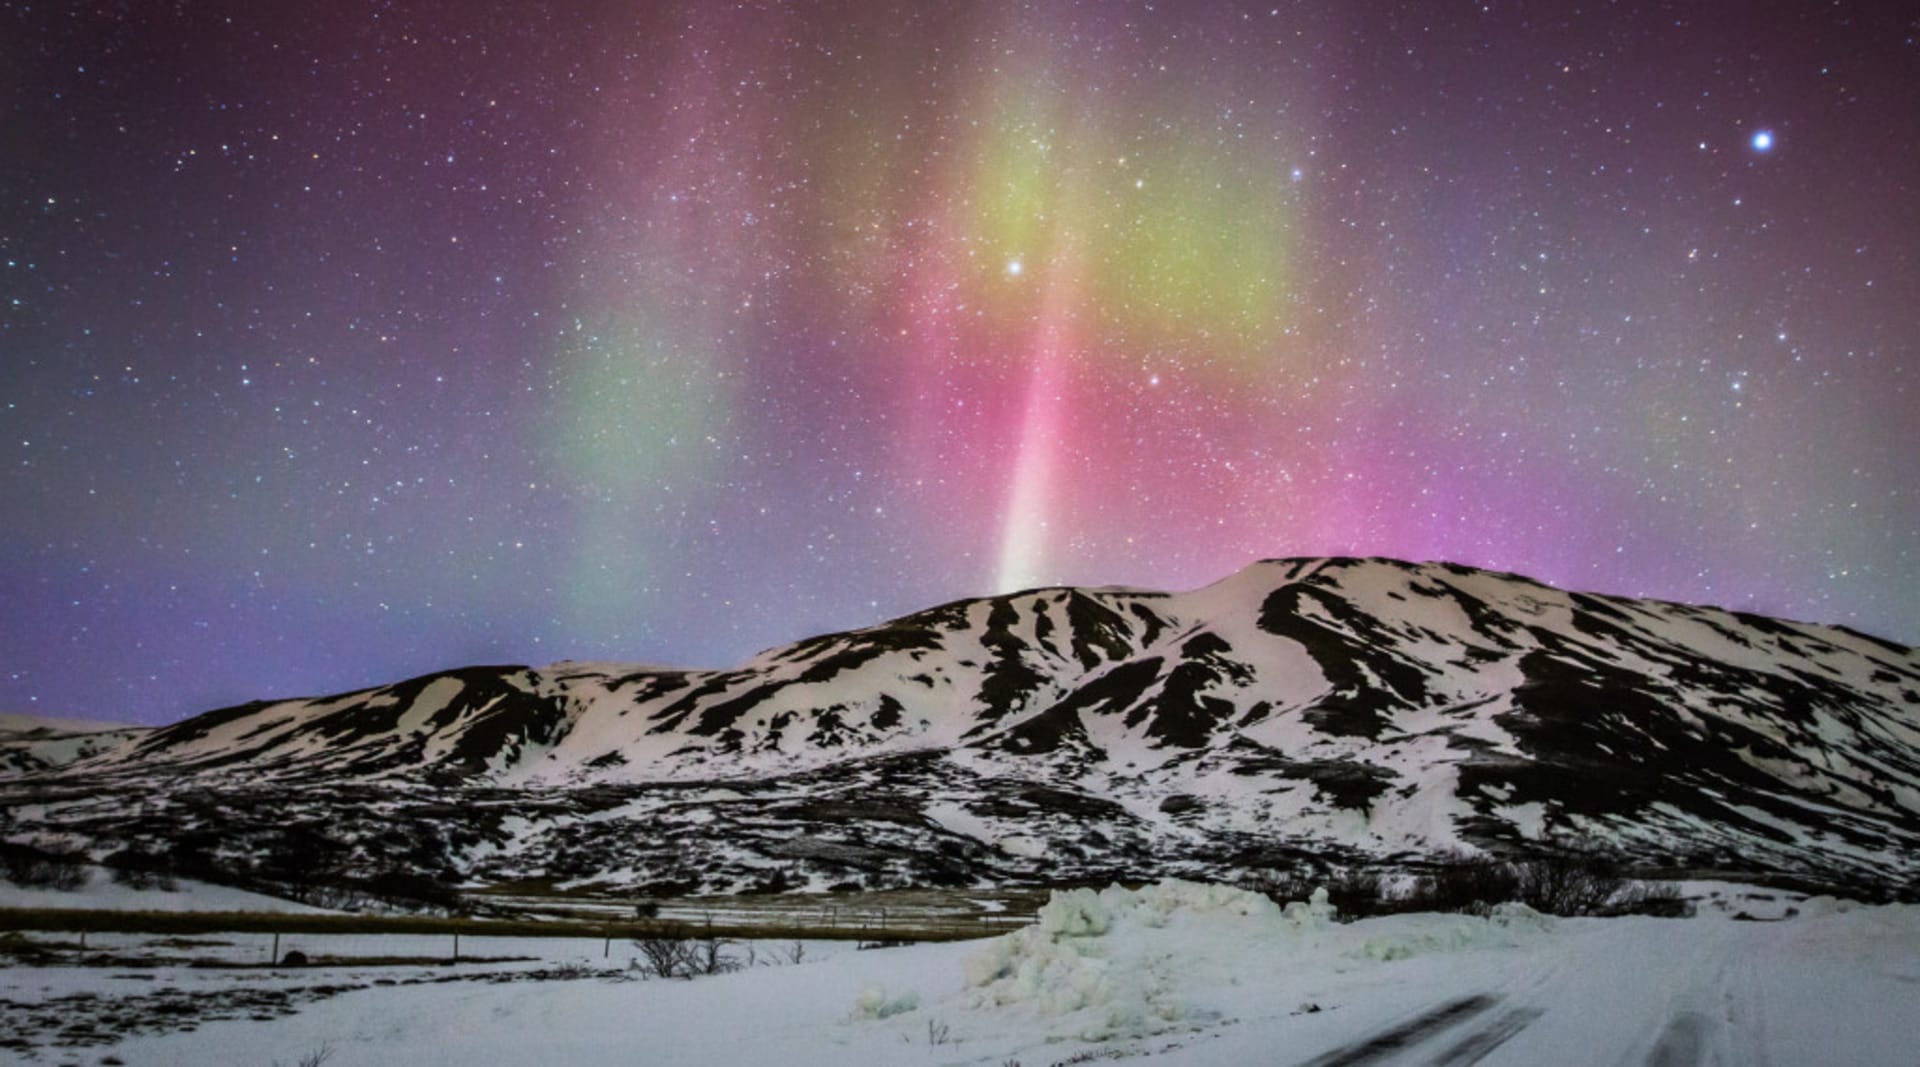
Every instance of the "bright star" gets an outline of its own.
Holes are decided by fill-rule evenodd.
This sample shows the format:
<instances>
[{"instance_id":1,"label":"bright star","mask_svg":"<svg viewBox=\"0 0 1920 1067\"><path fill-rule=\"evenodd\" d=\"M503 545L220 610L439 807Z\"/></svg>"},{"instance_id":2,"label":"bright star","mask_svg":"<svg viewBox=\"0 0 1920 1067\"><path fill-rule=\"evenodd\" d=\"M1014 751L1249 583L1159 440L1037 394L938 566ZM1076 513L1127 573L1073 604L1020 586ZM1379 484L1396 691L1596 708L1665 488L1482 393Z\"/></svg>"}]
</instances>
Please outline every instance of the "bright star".
<instances>
[{"instance_id":1,"label":"bright star","mask_svg":"<svg viewBox=\"0 0 1920 1067\"><path fill-rule=\"evenodd\" d=\"M1752 135L1750 143L1755 151L1764 153L1770 151L1774 145L1774 136L1771 130L1762 129L1757 131Z\"/></svg>"}]
</instances>

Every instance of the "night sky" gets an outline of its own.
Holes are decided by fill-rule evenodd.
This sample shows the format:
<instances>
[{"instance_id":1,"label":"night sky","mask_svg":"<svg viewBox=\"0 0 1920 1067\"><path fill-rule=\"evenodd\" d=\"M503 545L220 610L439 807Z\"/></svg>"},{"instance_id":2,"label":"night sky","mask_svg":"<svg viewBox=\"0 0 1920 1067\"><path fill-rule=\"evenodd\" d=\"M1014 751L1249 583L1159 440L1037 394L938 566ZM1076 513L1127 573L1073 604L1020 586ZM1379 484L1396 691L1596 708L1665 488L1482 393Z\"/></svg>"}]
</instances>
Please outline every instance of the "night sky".
<instances>
[{"instance_id":1,"label":"night sky","mask_svg":"<svg viewBox=\"0 0 1920 1067\"><path fill-rule=\"evenodd\" d=\"M963 597L1056 582L1194 588L1263 557L1341 553L1464 561L1582 589L1714 603L1920 640L1920 19L1910 4L1202 3L186 3L0 5L0 710L156 722L244 699L336 692L462 664L597 659L724 667L761 648Z\"/></svg>"}]
</instances>

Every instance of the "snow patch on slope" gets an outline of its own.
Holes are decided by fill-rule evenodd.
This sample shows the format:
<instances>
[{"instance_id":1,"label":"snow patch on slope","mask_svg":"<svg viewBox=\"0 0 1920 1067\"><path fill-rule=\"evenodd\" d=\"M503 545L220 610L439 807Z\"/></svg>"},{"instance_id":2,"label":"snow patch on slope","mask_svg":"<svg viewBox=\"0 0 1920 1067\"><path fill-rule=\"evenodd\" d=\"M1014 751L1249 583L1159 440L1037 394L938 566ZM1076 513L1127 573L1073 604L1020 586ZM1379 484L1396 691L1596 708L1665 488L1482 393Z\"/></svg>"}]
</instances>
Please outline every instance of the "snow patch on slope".
<instances>
[{"instance_id":1,"label":"snow patch on slope","mask_svg":"<svg viewBox=\"0 0 1920 1067\"><path fill-rule=\"evenodd\" d=\"M113 880L105 868L90 868L86 885L76 891L21 887L0 879L0 908L161 912L258 912L326 914L324 909L234 888L183 878L174 879L172 888L134 889Z\"/></svg>"}]
</instances>

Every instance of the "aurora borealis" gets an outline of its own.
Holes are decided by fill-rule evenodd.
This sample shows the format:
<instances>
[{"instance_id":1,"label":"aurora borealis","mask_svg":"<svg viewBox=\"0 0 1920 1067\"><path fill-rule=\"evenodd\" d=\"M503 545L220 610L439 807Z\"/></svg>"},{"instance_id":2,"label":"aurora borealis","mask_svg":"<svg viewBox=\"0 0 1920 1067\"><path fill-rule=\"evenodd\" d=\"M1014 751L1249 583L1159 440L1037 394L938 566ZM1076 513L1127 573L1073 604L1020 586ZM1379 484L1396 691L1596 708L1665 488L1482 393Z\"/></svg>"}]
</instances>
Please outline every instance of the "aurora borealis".
<instances>
[{"instance_id":1,"label":"aurora borealis","mask_svg":"<svg viewBox=\"0 0 1920 1067\"><path fill-rule=\"evenodd\" d=\"M1919 639L1920 21L1902 6L1435 3L343 3L0 6L0 604L0 710L159 722L241 699L334 692L462 664L593 658L720 667L774 644L963 597L1058 582L1192 588L1262 557L1340 553L1459 560L1577 588L1714 603Z\"/></svg>"}]
</instances>

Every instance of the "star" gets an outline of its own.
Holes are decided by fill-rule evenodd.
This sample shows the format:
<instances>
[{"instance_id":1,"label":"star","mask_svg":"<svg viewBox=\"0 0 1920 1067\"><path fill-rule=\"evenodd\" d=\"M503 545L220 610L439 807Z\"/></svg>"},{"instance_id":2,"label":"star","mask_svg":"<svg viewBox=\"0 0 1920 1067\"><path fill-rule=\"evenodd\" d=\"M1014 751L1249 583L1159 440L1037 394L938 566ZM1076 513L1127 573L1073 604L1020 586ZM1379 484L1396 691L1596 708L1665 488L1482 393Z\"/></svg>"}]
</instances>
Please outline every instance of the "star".
<instances>
[{"instance_id":1,"label":"star","mask_svg":"<svg viewBox=\"0 0 1920 1067\"><path fill-rule=\"evenodd\" d=\"M116 35L73 35L63 4L8 5L13 38L59 43L30 65L41 103L10 116L31 152L0 251L0 598L20 625L0 625L0 707L154 721L263 696L340 691L472 662L540 662L550 654L720 668L778 644L1036 580L1194 589L1260 558L1348 552L1485 565L1591 589L1747 607L1920 639L1913 363L1880 339L1920 335L1920 302L1901 299L1914 159L1879 107L1826 105L1910 96L1912 42L1847 8L1756 5L1730 55L1720 20L1667 18L1663 4L1628 0L1604 19L1555 23L1547 61L1538 16L1503 4L1422 5L1438 39L1475 42L1471 64L1407 55L1400 0L1312 0L1283 9L1285 33L1249 32L1237 5L833 4L834 17L768 18L752 5L554 3L597 14L535 25L472 18L425 0L386 0L414 35L490 55L460 80L419 77L405 51L363 48L351 14L256 4L220 50L158 4L128 5L121 31L141 39L140 78L110 78ZM295 52L332 77L248 82ZM153 107L151 85L174 85L210 106ZM1738 521L1751 509L1779 517L1762 533ZM1622 48L1645 67L1585 62ZM397 87L373 108L359 85Z\"/></svg>"}]
</instances>

